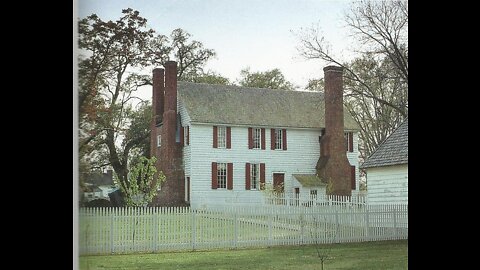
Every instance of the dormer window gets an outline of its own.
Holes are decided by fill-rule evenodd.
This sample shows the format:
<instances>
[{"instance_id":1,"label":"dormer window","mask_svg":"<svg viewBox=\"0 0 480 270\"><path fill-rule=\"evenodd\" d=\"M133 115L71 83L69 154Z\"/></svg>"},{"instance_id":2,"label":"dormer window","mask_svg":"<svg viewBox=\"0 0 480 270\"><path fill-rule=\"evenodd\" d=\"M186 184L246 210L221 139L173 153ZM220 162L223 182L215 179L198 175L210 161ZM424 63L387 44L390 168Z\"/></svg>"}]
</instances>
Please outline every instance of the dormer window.
<instances>
[{"instance_id":1,"label":"dormer window","mask_svg":"<svg viewBox=\"0 0 480 270\"><path fill-rule=\"evenodd\" d=\"M161 135L157 135L157 147L161 147Z\"/></svg>"}]
</instances>

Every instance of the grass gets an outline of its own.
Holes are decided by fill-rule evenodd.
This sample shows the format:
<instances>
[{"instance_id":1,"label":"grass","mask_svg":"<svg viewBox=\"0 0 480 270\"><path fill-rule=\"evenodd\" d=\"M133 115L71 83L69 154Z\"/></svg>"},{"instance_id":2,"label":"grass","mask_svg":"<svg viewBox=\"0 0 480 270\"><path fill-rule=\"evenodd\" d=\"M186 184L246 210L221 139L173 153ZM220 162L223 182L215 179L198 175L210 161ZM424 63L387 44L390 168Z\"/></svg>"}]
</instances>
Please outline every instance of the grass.
<instances>
[{"instance_id":1,"label":"grass","mask_svg":"<svg viewBox=\"0 0 480 270\"><path fill-rule=\"evenodd\" d=\"M258 249L226 250L148 254L93 256L80 256L80 270L117 269L121 270L146 269L275 269L320 269L320 262L314 245L307 246L289 246ZM330 259L325 262L325 270L338 269L367 269L371 270L398 269L408 269L408 240L397 240L395 241L388 241L353 243L325 245L320 246L324 250L330 248L329 255Z\"/></svg>"}]
</instances>

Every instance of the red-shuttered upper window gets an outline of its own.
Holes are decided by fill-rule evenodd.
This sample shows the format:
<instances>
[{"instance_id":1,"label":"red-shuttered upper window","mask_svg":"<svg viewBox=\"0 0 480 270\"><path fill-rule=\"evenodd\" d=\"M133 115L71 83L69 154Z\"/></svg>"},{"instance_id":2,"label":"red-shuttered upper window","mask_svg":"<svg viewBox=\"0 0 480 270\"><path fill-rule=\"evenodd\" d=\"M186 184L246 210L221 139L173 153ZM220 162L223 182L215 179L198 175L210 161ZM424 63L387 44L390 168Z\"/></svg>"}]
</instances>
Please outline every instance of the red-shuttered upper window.
<instances>
[{"instance_id":1,"label":"red-shuttered upper window","mask_svg":"<svg viewBox=\"0 0 480 270\"><path fill-rule=\"evenodd\" d=\"M344 135L345 139L346 151L348 152L352 152L354 151L353 146L353 132L345 132Z\"/></svg>"}]
</instances>

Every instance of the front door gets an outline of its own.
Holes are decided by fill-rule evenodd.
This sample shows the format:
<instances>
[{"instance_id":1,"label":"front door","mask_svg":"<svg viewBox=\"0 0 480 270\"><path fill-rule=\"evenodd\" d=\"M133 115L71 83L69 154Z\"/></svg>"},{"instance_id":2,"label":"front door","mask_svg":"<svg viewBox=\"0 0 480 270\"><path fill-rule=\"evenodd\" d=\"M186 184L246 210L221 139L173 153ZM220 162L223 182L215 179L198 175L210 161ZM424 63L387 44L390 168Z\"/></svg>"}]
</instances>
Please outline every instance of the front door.
<instances>
[{"instance_id":1,"label":"front door","mask_svg":"<svg viewBox=\"0 0 480 270\"><path fill-rule=\"evenodd\" d=\"M284 174L282 173L274 173L273 176L273 187L275 192L282 193L284 192Z\"/></svg>"}]
</instances>

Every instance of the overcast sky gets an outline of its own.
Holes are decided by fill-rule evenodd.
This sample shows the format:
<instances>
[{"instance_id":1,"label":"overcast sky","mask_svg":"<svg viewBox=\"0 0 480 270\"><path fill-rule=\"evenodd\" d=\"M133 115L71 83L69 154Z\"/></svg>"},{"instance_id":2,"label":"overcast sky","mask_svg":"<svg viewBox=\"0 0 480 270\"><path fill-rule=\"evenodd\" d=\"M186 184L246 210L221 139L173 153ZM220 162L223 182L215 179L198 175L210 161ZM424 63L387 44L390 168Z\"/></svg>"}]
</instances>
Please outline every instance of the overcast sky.
<instances>
[{"instance_id":1,"label":"overcast sky","mask_svg":"<svg viewBox=\"0 0 480 270\"><path fill-rule=\"evenodd\" d=\"M206 70L212 70L233 81L239 77L240 70L246 67L250 67L252 71L264 71L278 67L288 80L302 88L307 84L309 78L316 78L323 77L322 69L325 64L318 61L307 61L300 57L296 49L299 44L298 39L292 32L299 32L301 27L308 27L318 24L332 46L332 50L340 53L348 48L346 31L343 26L342 15L351 2L344 0L327 1L316 0L228 0L191 0L187 1L175 0L77 0L77 14L81 19L95 12L102 20L117 20L121 15L121 10L129 7L139 11L141 16L148 20L148 25L160 34L169 35L174 28L181 28L192 34L193 38L203 43L206 48L214 49L217 54L216 59L210 60L206 66Z\"/></svg>"}]
</instances>

